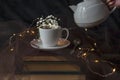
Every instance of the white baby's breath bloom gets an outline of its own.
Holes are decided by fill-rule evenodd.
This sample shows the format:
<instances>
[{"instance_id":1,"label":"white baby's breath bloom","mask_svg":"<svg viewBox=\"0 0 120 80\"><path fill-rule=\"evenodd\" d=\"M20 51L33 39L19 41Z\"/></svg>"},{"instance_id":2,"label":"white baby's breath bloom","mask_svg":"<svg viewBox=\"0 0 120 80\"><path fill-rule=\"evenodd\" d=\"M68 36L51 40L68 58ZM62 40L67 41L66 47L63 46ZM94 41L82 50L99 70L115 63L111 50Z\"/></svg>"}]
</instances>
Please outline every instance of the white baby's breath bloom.
<instances>
[{"instance_id":1,"label":"white baby's breath bloom","mask_svg":"<svg viewBox=\"0 0 120 80\"><path fill-rule=\"evenodd\" d=\"M52 16L54 15L49 15L45 18L41 17L42 18L38 18L40 19L38 20L36 25L37 27L48 28L54 28L52 29L57 28L59 27L58 21L61 19L57 19L59 18Z\"/></svg>"}]
</instances>

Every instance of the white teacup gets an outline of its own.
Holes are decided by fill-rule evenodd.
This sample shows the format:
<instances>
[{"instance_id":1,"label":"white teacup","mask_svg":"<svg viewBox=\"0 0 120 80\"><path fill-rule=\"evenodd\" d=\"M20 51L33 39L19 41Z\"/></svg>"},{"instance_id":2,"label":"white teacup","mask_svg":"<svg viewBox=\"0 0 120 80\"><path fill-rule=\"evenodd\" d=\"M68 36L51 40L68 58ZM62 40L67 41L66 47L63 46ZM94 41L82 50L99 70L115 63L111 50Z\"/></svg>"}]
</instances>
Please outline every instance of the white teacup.
<instances>
[{"instance_id":1,"label":"white teacup","mask_svg":"<svg viewBox=\"0 0 120 80\"><path fill-rule=\"evenodd\" d=\"M69 30L67 28L63 28L59 27L57 28L53 28L47 29L43 28L39 28L39 34L42 45L42 46L47 47L52 47L57 45L59 39L62 38L63 31L66 31L66 37L63 39L67 39L69 36Z\"/></svg>"}]
</instances>

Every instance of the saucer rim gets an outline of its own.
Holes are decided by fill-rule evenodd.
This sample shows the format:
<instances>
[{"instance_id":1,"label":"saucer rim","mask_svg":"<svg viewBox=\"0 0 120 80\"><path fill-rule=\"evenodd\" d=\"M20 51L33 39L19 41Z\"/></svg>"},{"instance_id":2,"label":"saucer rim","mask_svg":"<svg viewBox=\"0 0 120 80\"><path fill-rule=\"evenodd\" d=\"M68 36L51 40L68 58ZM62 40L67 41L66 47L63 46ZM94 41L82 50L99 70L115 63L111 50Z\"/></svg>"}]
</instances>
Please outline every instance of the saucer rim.
<instances>
[{"instance_id":1,"label":"saucer rim","mask_svg":"<svg viewBox=\"0 0 120 80\"><path fill-rule=\"evenodd\" d=\"M65 48L69 46L71 42L68 40L61 38L59 38L67 41L67 44L61 46L57 45L53 47L45 47L41 46L43 45L39 46L36 44L35 43L36 40L41 40L39 39L34 39L31 41L30 42L31 47L36 48L34 49L47 50L56 50Z\"/></svg>"}]
</instances>

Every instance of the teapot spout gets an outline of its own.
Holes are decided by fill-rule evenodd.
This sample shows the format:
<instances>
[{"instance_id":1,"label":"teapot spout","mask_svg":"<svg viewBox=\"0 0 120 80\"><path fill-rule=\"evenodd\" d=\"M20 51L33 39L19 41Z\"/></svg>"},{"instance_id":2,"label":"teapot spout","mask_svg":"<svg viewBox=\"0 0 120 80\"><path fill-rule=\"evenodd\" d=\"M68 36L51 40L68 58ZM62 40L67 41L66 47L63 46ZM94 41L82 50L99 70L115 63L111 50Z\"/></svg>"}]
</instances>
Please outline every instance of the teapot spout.
<instances>
[{"instance_id":1,"label":"teapot spout","mask_svg":"<svg viewBox=\"0 0 120 80\"><path fill-rule=\"evenodd\" d=\"M73 12L75 12L77 8L78 7L74 5L70 5L72 6L69 6Z\"/></svg>"}]
</instances>

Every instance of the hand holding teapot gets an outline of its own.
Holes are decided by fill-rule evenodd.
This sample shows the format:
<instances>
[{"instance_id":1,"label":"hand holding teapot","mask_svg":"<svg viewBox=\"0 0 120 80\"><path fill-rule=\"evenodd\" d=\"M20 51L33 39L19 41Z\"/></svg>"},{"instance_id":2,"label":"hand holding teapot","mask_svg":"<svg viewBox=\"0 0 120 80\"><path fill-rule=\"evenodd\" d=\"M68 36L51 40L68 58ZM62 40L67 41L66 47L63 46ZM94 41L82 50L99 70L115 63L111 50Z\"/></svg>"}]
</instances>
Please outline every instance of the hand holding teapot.
<instances>
[{"instance_id":1,"label":"hand holding teapot","mask_svg":"<svg viewBox=\"0 0 120 80\"><path fill-rule=\"evenodd\" d=\"M108 0L106 1L109 6L112 7L117 6L115 7L120 7L120 0Z\"/></svg>"},{"instance_id":2,"label":"hand holding teapot","mask_svg":"<svg viewBox=\"0 0 120 80\"><path fill-rule=\"evenodd\" d=\"M85 0L82 2L77 4L77 6L70 6L70 7L74 12L74 19L76 24L80 27L89 28L87 27L92 27L96 26L100 24L108 18L111 12L112 13L115 9L117 7L115 7L110 11L108 7L103 1L99 0Z\"/></svg>"}]
</instances>

